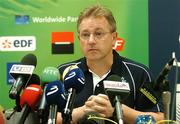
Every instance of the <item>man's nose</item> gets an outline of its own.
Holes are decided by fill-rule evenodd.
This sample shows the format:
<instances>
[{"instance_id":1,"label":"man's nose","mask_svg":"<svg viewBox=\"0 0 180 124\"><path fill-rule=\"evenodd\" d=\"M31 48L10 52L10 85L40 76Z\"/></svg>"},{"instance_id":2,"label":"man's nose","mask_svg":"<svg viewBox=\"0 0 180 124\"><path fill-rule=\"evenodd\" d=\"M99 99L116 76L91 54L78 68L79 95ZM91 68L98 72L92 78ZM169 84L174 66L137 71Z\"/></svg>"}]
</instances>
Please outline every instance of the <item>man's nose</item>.
<instances>
[{"instance_id":1,"label":"man's nose","mask_svg":"<svg viewBox=\"0 0 180 124\"><path fill-rule=\"evenodd\" d=\"M91 43L95 43L96 42L93 34L90 34L89 41Z\"/></svg>"}]
</instances>

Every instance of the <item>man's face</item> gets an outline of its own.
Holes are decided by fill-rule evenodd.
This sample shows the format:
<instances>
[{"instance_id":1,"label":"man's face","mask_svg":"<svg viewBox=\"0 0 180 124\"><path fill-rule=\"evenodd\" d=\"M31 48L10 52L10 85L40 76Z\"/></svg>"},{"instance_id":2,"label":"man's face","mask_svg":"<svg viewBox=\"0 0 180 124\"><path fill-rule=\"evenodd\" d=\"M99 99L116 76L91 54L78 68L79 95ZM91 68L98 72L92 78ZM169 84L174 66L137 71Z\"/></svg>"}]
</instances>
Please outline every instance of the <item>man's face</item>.
<instances>
[{"instance_id":1,"label":"man's face","mask_svg":"<svg viewBox=\"0 0 180 124\"><path fill-rule=\"evenodd\" d=\"M107 56L107 55L112 53L112 46L114 45L117 35L117 33L115 32L112 33L110 29L111 29L110 25L109 24L105 18L103 17L93 18L95 17L89 17L84 19L83 19L79 26L79 32L78 37L80 41L80 45L83 52L85 56L88 60L98 60L102 59Z\"/></svg>"}]
</instances>

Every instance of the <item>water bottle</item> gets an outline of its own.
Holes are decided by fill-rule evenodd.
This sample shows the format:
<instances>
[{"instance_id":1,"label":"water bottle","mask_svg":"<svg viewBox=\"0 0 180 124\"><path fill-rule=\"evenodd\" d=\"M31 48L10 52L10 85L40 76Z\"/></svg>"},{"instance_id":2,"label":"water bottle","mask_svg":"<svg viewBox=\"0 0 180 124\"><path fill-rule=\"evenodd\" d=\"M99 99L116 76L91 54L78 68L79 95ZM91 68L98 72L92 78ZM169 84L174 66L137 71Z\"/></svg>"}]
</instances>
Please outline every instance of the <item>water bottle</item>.
<instances>
[{"instance_id":1,"label":"water bottle","mask_svg":"<svg viewBox=\"0 0 180 124\"><path fill-rule=\"evenodd\" d=\"M156 122L154 118L150 115L139 115L136 119L135 124L155 124Z\"/></svg>"}]
</instances>

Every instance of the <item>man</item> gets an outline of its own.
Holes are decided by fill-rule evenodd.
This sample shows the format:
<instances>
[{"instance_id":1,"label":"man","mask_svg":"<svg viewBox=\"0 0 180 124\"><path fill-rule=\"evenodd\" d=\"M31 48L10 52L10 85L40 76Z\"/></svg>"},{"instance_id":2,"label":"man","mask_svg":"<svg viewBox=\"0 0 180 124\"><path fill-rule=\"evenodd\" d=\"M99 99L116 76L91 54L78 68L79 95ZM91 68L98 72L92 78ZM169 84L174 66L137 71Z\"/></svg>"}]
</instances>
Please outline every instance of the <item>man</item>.
<instances>
[{"instance_id":1,"label":"man","mask_svg":"<svg viewBox=\"0 0 180 124\"><path fill-rule=\"evenodd\" d=\"M75 64L80 68L81 68L85 76L85 85L83 90L77 95L74 106L74 109L72 113L72 123L77 123L86 113L91 112L96 112L102 117L108 118L112 118L115 109L112 105L107 95L105 95L103 84L103 80L107 79L111 75L117 75L124 78L129 84L131 90L128 98L122 103L123 119L126 124L135 123L135 120L138 115L151 115L157 120L163 119L163 115L162 110L158 104L149 110L139 110L136 105L138 105L137 100L139 95L137 91L140 86L145 82L151 82L151 77L147 68L143 65L135 62L126 58L122 57L115 51L112 48L115 43L117 37L116 26L116 22L113 16L111 11L98 5L96 6L92 6L88 8L81 12L77 22L78 37L80 42L80 46L85 57L75 61L61 65L58 67L61 74L62 74L65 68L71 65ZM58 113L57 119L57 123L62 123L61 113Z\"/></svg>"}]
</instances>

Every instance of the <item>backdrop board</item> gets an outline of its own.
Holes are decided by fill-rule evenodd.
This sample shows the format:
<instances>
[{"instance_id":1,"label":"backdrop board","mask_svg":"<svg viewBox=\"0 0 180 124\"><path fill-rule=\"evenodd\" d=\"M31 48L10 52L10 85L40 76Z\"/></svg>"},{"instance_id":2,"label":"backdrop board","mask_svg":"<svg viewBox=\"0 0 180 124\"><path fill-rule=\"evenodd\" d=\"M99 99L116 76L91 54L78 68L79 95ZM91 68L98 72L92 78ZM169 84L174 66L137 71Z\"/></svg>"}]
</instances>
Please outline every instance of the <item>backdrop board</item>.
<instances>
[{"instance_id":1,"label":"backdrop board","mask_svg":"<svg viewBox=\"0 0 180 124\"><path fill-rule=\"evenodd\" d=\"M137 61L143 63L148 66L149 62L148 51L149 48L148 43L148 0L79 0L48 0L44 1L40 0L32 0L28 1L22 0L1 0L0 3L0 104L6 109L11 108L15 105L13 100L8 97L8 92L10 88L12 82L12 78L9 74L9 70L14 63L19 63L24 56L29 53L35 54L37 58L37 64L36 68L34 72L40 76L42 72L45 67L50 66L56 67L60 64L76 59L83 56L80 49L76 29L76 24L77 18L81 10L90 5L97 4L101 4L111 9L115 17L117 24L118 38L123 41L124 45L118 52L122 55Z\"/></svg>"}]
</instances>

